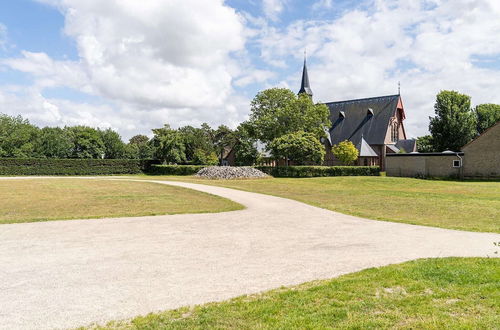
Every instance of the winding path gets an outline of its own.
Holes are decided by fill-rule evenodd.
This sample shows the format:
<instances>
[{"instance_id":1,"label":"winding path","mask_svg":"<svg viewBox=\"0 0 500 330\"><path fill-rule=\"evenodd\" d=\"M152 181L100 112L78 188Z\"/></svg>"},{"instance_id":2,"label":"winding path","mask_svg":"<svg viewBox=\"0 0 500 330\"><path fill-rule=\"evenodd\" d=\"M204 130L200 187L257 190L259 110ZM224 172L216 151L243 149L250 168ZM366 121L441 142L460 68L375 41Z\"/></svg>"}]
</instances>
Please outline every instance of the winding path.
<instances>
[{"instance_id":1,"label":"winding path","mask_svg":"<svg viewBox=\"0 0 500 330\"><path fill-rule=\"evenodd\" d=\"M370 267L379 266L425 257L468 256L493 256L493 242L500 241L500 234L476 233L362 219L318 208L288 199L218 187L187 183L146 180L152 182L189 188L225 197L246 206L245 210L224 213L89 220L80 220L0 225L0 329L42 329L74 327L126 318L157 311L221 300L240 295L313 280L329 278Z\"/></svg>"}]
</instances>

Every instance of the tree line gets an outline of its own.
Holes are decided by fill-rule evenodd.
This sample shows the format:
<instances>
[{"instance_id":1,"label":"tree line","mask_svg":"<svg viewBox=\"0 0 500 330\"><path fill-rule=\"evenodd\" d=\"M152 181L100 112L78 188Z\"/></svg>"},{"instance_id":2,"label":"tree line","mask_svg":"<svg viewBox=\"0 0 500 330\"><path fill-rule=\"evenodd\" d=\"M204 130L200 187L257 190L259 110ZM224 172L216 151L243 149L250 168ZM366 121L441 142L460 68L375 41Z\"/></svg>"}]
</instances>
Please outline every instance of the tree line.
<instances>
[{"instance_id":1,"label":"tree line","mask_svg":"<svg viewBox=\"0 0 500 330\"><path fill-rule=\"evenodd\" d=\"M435 113L435 117L430 117L429 130L430 134L417 138L417 148L419 152L441 152L447 150L456 151L460 151L462 147L489 128L497 123L500 119L500 105L494 104L480 104L473 108L471 106L471 100L470 96L454 91L441 91L436 97L436 101L434 107Z\"/></svg>"}]
</instances>

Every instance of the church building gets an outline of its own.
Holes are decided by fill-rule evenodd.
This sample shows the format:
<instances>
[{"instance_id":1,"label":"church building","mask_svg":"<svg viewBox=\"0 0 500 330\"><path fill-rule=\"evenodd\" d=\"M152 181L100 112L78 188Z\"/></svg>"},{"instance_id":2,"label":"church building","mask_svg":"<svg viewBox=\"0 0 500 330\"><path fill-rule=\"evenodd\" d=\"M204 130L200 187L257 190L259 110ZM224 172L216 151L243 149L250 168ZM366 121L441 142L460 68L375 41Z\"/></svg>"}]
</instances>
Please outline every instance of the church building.
<instances>
[{"instance_id":1,"label":"church building","mask_svg":"<svg viewBox=\"0 0 500 330\"><path fill-rule=\"evenodd\" d=\"M404 123L406 116L401 95L391 95L324 103L330 109L330 119L332 126L327 133L328 138L322 141L326 149L325 165L341 165L339 161L335 159L331 151L332 146L346 140L351 141L359 151L359 157L356 165L365 166L380 166L384 172L386 155L403 151L407 153L416 152L416 140L407 138ZM313 94L309 81L306 59L304 59L302 78L299 94L305 93L312 98Z\"/></svg>"}]
</instances>

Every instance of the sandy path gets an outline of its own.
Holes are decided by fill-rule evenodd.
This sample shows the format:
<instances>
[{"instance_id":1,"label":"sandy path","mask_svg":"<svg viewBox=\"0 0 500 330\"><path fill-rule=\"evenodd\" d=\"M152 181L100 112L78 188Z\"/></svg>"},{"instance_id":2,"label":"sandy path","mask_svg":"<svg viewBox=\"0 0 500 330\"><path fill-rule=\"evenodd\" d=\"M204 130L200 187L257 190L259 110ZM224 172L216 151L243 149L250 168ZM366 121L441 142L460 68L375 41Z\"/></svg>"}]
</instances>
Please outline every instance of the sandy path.
<instances>
[{"instance_id":1,"label":"sandy path","mask_svg":"<svg viewBox=\"0 0 500 330\"><path fill-rule=\"evenodd\" d=\"M369 220L341 214L291 200L219 187L187 183L146 180L152 182L191 188L228 198L246 206L245 210L215 214L177 215L148 217L65 221L0 225L0 329L42 329L75 327L97 322L127 318L156 311L226 299L235 296L318 279L328 278L374 266L380 266L425 257L468 256L493 256L493 242L500 241L499 234L476 233Z\"/></svg>"}]
</instances>

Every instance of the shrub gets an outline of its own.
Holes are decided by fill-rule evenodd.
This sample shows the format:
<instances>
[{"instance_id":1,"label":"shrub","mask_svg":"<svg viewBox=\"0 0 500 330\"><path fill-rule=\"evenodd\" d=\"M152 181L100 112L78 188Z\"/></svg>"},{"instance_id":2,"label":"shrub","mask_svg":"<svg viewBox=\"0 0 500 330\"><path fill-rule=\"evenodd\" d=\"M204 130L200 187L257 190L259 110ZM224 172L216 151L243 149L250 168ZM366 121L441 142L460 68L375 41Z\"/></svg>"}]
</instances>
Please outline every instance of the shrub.
<instances>
[{"instance_id":1,"label":"shrub","mask_svg":"<svg viewBox=\"0 0 500 330\"><path fill-rule=\"evenodd\" d=\"M288 159L292 160L297 164L301 164L309 163L318 164L322 163L325 155L325 151L324 147L317 138L313 134L301 131L289 133L275 139L268 145L271 152L276 159Z\"/></svg>"},{"instance_id":2,"label":"shrub","mask_svg":"<svg viewBox=\"0 0 500 330\"><path fill-rule=\"evenodd\" d=\"M359 152L351 141L346 140L332 147L332 152L334 155L342 164L347 165L353 164L358 158L359 154Z\"/></svg>"},{"instance_id":3,"label":"shrub","mask_svg":"<svg viewBox=\"0 0 500 330\"><path fill-rule=\"evenodd\" d=\"M293 177L297 178L302 177L317 177L340 176L376 176L380 175L380 168L376 166L371 167L369 166L281 166L277 167L263 166L257 166L256 168L267 174L271 175L274 177Z\"/></svg>"},{"instance_id":4,"label":"shrub","mask_svg":"<svg viewBox=\"0 0 500 330\"><path fill-rule=\"evenodd\" d=\"M155 165L151 165L147 171L147 174L156 175L194 175L200 170L206 167L205 165L159 165L153 164Z\"/></svg>"},{"instance_id":5,"label":"shrub","mask_svg":"<svg viewBox=\"0 0 500 330\"><path fill-rule=\"evenodd\" d=\"M123 174L135 174L140 173L149 166L149 161L113 159L24 159L0 158L0 175L100 175Z\"/></svg>"}]
</instances>

